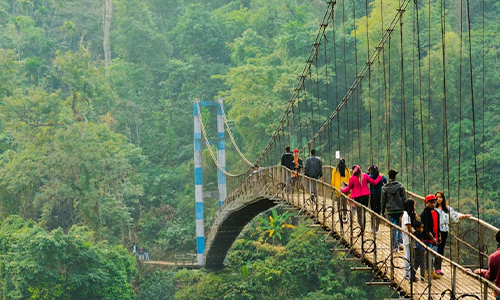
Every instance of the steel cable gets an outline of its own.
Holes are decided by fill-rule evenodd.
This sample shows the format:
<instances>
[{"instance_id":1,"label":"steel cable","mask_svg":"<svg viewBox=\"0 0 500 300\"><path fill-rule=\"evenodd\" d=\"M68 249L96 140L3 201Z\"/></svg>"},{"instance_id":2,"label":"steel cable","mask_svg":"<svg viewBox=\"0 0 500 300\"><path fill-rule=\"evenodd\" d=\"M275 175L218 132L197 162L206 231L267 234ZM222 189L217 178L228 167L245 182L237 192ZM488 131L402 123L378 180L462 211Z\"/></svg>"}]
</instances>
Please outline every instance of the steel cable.
<instances>
[{"instance_id":1,"label":"steel cable","mask_svg":"<svg viewBox=\"0 0 500 300\"><path fill-rule=\"evenodd\" d=\"M201 110L198 102L196 102L197 108L199 113L199 117L202 133L206 143L206 145L210 153L210 155L214 163L221 172L230 177L238 177L246 174L246 172L245 172L238 174L233 174L226 171L220 164L214 154L211 148L205 129L205 127L202 120Z\"/></svg>"},{"instance_id":2,"label":"steel cable","mask_svg":"<svg viewBox=\"0 0 500 300\"><path fill-rule=\"evenodd\" d=\"M235 141L231 130L228 124L228 122L226 116L226 115L222 106L220 106L222 112L223 120L228 132L228 134L230 137L230 139L238 154L242 159L246 163L250 166L253 166L253 164L247 159L246 158L240 150Z\"/></svg>"}]
</instances>

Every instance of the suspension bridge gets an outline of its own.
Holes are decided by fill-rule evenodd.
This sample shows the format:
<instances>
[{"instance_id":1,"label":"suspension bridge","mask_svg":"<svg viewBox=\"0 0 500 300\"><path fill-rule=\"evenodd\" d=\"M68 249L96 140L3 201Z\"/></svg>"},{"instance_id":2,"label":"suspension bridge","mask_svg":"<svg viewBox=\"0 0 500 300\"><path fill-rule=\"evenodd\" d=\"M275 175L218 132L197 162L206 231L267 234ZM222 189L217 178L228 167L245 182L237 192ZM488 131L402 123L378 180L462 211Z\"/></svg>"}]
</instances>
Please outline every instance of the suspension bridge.
<instances>
[{"instance_id":1,"label":"suspension bridge","mask_svg":"<svg viewBox=\"0 0 500 300\"><path fill-rule=\"evenodd\" d=\"M488 98L485 71L488 58L485 54L485 9L487 1L480 1L482 15L472 18L469 0L449 3L444 0L421 2L408 0L363 2L364 1L329 1L317 35L299 80L271 138L255 162L248 160L236 144L221 105L219 109L233 146L246 166L241 170L229 171L219 155L214 154L201 115L203 111L197 101L194 106L199 128L214 163L227 180L228 194L220 207L207 237L201 263L209 270L221 269L228 251L245 226L257 215L279 205L313 220L313 226L325 232L325 242L332 243L332 251L341 253L344 260L352 260L364 265L355 269L372 272L372 280L366 284L390 286L401 295L415 299L495 299L494 293L500 293L495 284L473 273L470 269L487 267L488 255L496 250L495 234L499 229L484 221L484 176L485 130L484 119L488 117ZM443 271L446 275L439 279L427 279L416 282L404 279L405 252L392 252L391 229L404 230L367 207L353 201L329 184L337 150L341 152L349 163L364 166L375 164L400 170L409 198L417 199L417 211L422 211L425 205L423 196L441 189L454 198L453 206L460 208L460 200L467 197L476 202L468 205L476 209L473 217L451 225L448 245L444 257L428 247L427 251L443 259ZM286 144L299 147L302 154L315 147L327 166L323 167L324 178L313 179L300 174L297 180L290 181L292 171L278 164ZM355 217L353 210L360 206L367 220L366 228L370 228L372 222L380 222L379 232L362 231L359 213ZM259 172L249 172L247 168L257 164L263 166ZM458 80L447 78L450 68L454 70ZM422 242L414 236L410 235L411 245ZM311 194L308 187L317 184L317 193ZM450 145L451 138L458 140L458 145ZM458 9L458 18L449 15ZM452 29L449 19L459 26ZM450 128L452 121L460 126ZM468 181L464 181L466 168Z\"/></svg>"}]
</instances>

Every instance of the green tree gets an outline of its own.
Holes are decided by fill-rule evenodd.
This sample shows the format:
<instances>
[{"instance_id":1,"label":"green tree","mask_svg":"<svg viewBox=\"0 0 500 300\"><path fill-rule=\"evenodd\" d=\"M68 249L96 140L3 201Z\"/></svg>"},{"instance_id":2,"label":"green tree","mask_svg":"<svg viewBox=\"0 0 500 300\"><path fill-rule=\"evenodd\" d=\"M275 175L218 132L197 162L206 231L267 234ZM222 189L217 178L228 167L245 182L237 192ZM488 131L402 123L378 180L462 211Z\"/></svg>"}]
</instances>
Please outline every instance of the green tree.
<instances>
[{"instance_id":1,"label":"green tree","mask_svg":"<svg viewBox=\"0 0 500 300\"><path fill-rule=\"evenodd\" d=\"M24 298L35 299L134 299L134 292L130 283L135 272L134 259L127 250L120 246L116 247L110 246L105 243L95 243L91 232L82 227L72 227L66 235L60 228L49 233L33 223L22 221L18 216L11 216L3 221L0 226L0 239L2 264L0 268L0 280L2 284L2 299Z\"/></svg>"},{"instance_id":2,"label":"green tree","mask_svg":"<svg viewBox=\"0 0 500 300\"><path fill-rule=\"evenodd\" d=\"M286 212L282 214L278 215L277 211L274 209L271 210L272 215L269 216L269 220L259 216L258 219L261 225L261 229L263 230L262 235L264 236L268 235L265 239L266 242L268 238L272 238L273 244L275 243L275 237L281 242L283 238L282 235L284 231L288 228L294 228L293 224L288 224L286 223L289 218L294 216L296 214Z\"/></svg>"}]
</instances>

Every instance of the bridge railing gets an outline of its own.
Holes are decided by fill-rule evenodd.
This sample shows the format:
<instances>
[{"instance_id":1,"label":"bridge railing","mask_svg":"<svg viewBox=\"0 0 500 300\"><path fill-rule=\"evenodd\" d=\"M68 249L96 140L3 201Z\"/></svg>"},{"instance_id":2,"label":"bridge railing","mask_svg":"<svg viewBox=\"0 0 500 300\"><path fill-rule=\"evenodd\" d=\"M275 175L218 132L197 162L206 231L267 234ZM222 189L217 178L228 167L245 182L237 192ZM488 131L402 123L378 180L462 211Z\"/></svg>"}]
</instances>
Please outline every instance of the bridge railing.
<instances>
[{"instance_id":1,"label":"bridge railing","mask_svg":"<svg viewBox=\"0 0 500 300\"><path fill-rule=\"evenodd\" d=\"M480 219L473 217L460 220L459 222L455 222L450 218L449 238L447 240L445 250L445 256L450 257L455 261L464 266L475 268L483 267L487 266L488 255L496 251L497 247L495 236L499 229L492 225ZM407 199L411 198L417 201L417 213L420 214L425 209L425 197L407 190ZM327 183L331 183L331 175L334 167L328 165L323 167L323 181Z\"/></svg>"},{"instance_id":2,"label":"bridge railing","mask_svg":"<svg viewBox=\"0 0 500 300\"><path fill-rule=\"evenodd\" d=\"M376 278L388 279L398 285L403 285L402 275L404 271L405 257L392 252L394 242L391 234L380 234L375 231L369 233L366 229L362 231L361 218L359 213L354 217L354 210L361 210L367 221L379 220L380 227L403 230L400 226L395 225L385 218L377 214L370 209L351 200L345 195L336 190L328 183L299 175L297 179L292 179L292 172L284 167L277 166L263 169L259 172L245 178L238 189L231 192L222 209L240 197L257 197L271 199L282 199L317 220L325 229L333 231L350 248L348 252L357 253L365 263L372 265L372 275ZM459 260L442 256L430 248L425 248L431 253L442 258L443 266L447 266L448 274L439 280L438 284L433 284L432 275L424 282L408 282L411 295L419 294L439 299L440 295L448 293L457 297L461 295L468 295L476 299L494 299L492 291L500 291L493 283L473 273L467 268L460 264L467 260L464 256L465 243L455 238L453 244L458 243L460 252L455 252L459 256ZM412 245L419 244L426 246L413 235L409 234ZM410 266L416 257L412 246ZM427 266L431 263L432 254L426 261ZM494 228L483 226L489 230L493 232ZM423 283L426 289L421 289ZM314 190L314 196L310 195ZM450 281L443 285L444 281ZM411 196L418 199L416 195Z\"/></svg>"},{"instance_id":3,"label":"bridge railing","mask_svg":"<svg viewBox=\"0 0 500 300\"><path fill-rule=\"evenodd\" d=\"M182 265L186 265L187 262L192 265L194 265L197 257L197 254L186 253L184 254L175 254L174 257L174 263L177 267L178 263Z\"/></svg>"},{"instance_id":4,"label":"bridge railing","mask_svg":"<svg viewBox=\"0 0 500 300\"><path fill-rule=\"evenodd\" d=\"M495 252L497 244L495 236L499 229L483 220L473 217L450 223L449 236L445 250L445 254L449 257L463 265L473 267L486 267L489 254ZM425 198L412 192L407 191L408 197L417 200L417 205L421 212L425 206Z\"/></svg>"}]
</instances>

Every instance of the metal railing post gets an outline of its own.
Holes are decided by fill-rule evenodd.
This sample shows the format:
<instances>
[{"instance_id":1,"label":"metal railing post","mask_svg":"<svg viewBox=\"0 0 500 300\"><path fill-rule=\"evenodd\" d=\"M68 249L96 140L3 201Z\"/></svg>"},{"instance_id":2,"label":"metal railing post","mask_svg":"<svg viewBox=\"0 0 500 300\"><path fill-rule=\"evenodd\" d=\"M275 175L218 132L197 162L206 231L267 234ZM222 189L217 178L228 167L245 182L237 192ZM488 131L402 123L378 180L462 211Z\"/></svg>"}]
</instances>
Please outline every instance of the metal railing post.
<instances>
[{"instance_id":1,"label":"metal railing post","mask_svg":"<svg viewBox=\"0 0 500 300\"><path fill-rule=\"evenodd\" d=\"M452 265L452 296L456 295L456 285L457 273L457 269L455 265Z\"/></svg>"},{"instance_id":2,"label":"metal railing post","mask_svg":"<svg viewBox=\"0 0 500 300\"><path fill-rule=\"evenodd\" d=\"M344 225L342 212L339 207L339 217L340 231L343 238L345 234L344 228ZM341 201L345 201L344 196L343 196L340 194L339 193L338 200L338 205L341 206ZM346 211L345 213L347 213Z\"/></svg>"},{"instance_id":3,"label":"metal railing post","mask_svg":"<svg viewBox=\"0 0 500 300\"><path fill-rule=\"evenodd\" d=\"M323 208L322 206L323 212L323 222L326 226L326 197L325 185L321 182L323 189Z\"/></svg>"},{"instance_id":4,"label":"metal railing post","mask_svg":"<svg viewBox=\"0 0 500 300\"><path fill-rule=\"evenodd\" d=\"M331 209L331 220L332 218L331 226L331 230L335 230L335 215L336 217L335 208L335 204L334 193L332 189L331 190Z\"/></svg>"},{"instance_id":5,"label":"metal railing post","mask_svg":"<svg viewBox=\"0 0 500 300\"><path fill-rule=\"evenodd\" d=\"M488 300L488 284L485 280L484 284L483 295L482 294L483 300Z\"/></svg>"},{"instance_id":6,"label":"metal railing post","mask_svg":"<svg viewBox=\"0 0 500 300\"><path fill-rule=\"evenodd\" d=\"M315 216L317 221L318 220L319 222L319 197L318 183L317 179L311 179L311 183L314 185L314 189L312 185L311 187L314 192L315 205L316 209Z\"/></svg>"},{"instance_id":7,"label":"metal railing post","mask_svg":"<svg viewBox=\"0 0 500 300\"><path fill-rule=\"evenodd\" d=\"M377 251L378 247L375 245L377 245L377 241L376 237L377 237L375 229L373 229L373 233L374 247L375 251L373 253L373 260L375 265L377 262ZM377 218L378 216L374 214L371 216Z\"/></svg>"},{"instance_id":8,"label":"metal railing post","mask_svg":"<svg viewBox=\"0 0 500 300\"><path fill-rule=\"evenodd\" d=\"M415 277L416 279L416 267L414 271L415 249L414 246L415 246L415 242L413 238L410 238L410 255L409 268L410 288L410 295L414 296L413 295L414 279Z\"/></svg>"},{"instance_id":9,"label":"metal railing post","mask_svg":"<svg viewBox=\"0 0 500 300\"><path fill-rule=\"evenodd\" d=\"M432 248L428 246L427 255L427 270L428 288L428 296L430 300L432 293L432 255L431 250Z\"/></svg>"},{"instance_id":10,"label":"metal railing post","mask_svg":"<svg viewBox=\"0 0 500 300\"><path fill-rule=\"evenodd\" d=\"M391 281L394 281L394 253L392 245L395 243L394 239L393 229L392 227L394 226L391 222L390 227L390 251L389 249L390 253L390 275Z\"/></svg>"},{"instance_id":11,"label":"metal railing post","mask_svg":"<svg viewBox=\"0 0 500 300\"><path fill-rule=\"evenodd\" d=\"M353 214L352 209L353 209L352 205L348 205L350 206L350 219L349 217L350 221L350 247L354 246L353 245Z\"/></svg>"}]
</instances>

